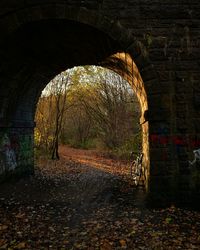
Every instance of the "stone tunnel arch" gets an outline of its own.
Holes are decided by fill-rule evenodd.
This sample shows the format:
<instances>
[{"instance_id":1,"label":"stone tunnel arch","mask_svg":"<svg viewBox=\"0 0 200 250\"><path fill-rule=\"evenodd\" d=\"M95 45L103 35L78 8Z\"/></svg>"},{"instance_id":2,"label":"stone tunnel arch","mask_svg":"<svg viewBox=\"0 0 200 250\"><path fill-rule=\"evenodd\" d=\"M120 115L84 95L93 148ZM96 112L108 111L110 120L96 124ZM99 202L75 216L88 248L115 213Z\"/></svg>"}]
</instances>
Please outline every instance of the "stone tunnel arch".
<instances>
[{"instance_id":1,"label":"stone tunnel arch","mask_svg":"<svg viewBox=\"0 0 200 250\"><path fill-rule=\"evenodd\" d=\"M1 52L4 59L4 64L3 71L6 75L2 79L2 83L0 90L4 95L1 106L0 115L1 132L2 136L8 143L12 144L13 149L17 154L18 159L14 159L21 162L19 167L25 171L31 170L33 165L31 149L33 146L33 141L34 115L36 104L42 90L53 77L62 71L73 66L77 66L87 64L98 65L102 65L114 70L123 76L133 86L142 108L143 117L141 119L143 131L143 149L145 153L146 176L150 176L152 171L149 167L151 162L151 144L149 147L149 131L156 128L155 123L152 127L148 117L154 117L160 121L161 112L157 108L160 102L159 89L159 82L153 66L150 62L144 45L135 38L129 31L122 27L118 21L114 21L93 11L90 11L84 8L75 8L64 5L45 5L31 7L26 9L21 9L3 17L0 23L3 45L6 50ZM68 52L67 58L63 57L59 50L54 51L53 63L49 63L50 55L55 47L50 47L55 44L56 37L52 35L60 25L63 27L67 25L72 25L80 31L84 30L88 36L92 34L97 36L97 40L81 40L81 44L84 44L83 49L87 49L88 53L78 50L73 53ZM38 42L33 40L35 31L41 26L40 34L36 32L39 38L44 38L44 34L53 41L45 52L46 56L45 59L37 57L46 48L44 43L40 48L38 52L33 49L32 45ZM96 50L99 44L95 44L98 40L100 34L101 51ZM14 137L10 138L5 137L5 130L9 136L14 134ZM4 159L2 162L5 167L9 162ZM16 137L22 138L18 146ZM27 38L31 46L26 47ZM21 58L25 62L19 62L19 58ZM73 45L74 40L68 42ZM154 100L156 96L156 105L154 105ZM23 35L28 33L29 38ZM31 56L38 55L34 58ZM154 161L156 156L153 156ZM27 57L28 53L31 55Z\"/></svg>"}]
</instances>

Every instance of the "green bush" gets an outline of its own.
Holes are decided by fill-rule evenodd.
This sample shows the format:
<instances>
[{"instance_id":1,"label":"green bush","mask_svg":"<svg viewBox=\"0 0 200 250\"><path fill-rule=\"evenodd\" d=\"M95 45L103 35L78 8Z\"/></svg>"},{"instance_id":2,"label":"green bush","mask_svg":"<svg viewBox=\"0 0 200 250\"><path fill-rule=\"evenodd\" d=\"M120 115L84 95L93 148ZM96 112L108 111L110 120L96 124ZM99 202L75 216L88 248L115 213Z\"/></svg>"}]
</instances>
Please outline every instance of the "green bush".
<instances>
[{"instance_id":1,"label":"green bush","mask_svg":"<svg viewBox=\"0 0 200 250\"><path fill-rule=\"evenodd\" d=\"M130 158L130 154L132 151L136 152L140 152L141 150L141 141L142 143L141 133L138 133L131 138L122 145L121 146L108 151L108 156L114 158L124 160L128 160Z\"/></svg>"}]
</instances>

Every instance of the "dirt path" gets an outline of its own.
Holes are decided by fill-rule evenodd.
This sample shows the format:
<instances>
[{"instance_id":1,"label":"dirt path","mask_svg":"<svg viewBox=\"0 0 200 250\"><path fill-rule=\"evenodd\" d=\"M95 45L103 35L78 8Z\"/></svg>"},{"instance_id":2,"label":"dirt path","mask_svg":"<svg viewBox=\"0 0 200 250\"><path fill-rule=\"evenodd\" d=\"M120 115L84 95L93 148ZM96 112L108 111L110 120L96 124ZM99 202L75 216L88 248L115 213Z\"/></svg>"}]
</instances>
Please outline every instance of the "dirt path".
<instances>
[{"instance_id":1,"label":"dirt path","mask_svg":"<svg viewBox=\"0 0 200 250\"><path fill-rule=\"evenodd\" d=\"M78 162L82 164L86 164L91 167L94 168L100 169L106 172L112 173L113 174L124 175L128 175L130 170L129 169L129 164L125 162L107 158L101 153L96 150L94 150L74 149L66 146L60 146L59 151L61 155L64 159L71 160Z\"/></svg>"},{"instance_id":2,"label":"dirt path","mask_svg":"<svg viewBox=\"0 0 200 250\"><path fill-rule=\"evenodd\" d=\"M89 250L146 249L200 249L200 217L198 212L171 207L164 209L152 210L146 209L143 205L144 194L142 189L136 190L129 182L126 177L126 165L121 166L117 162L97 156L94 151L74 150L62 147L60 150L62 156L60 161L40 161L33 177L21 180L17 182L1 184L0 189L0 249L33 249L37 250L50 249L68 250L83 249Z\"/></svg>"}]
</instances>

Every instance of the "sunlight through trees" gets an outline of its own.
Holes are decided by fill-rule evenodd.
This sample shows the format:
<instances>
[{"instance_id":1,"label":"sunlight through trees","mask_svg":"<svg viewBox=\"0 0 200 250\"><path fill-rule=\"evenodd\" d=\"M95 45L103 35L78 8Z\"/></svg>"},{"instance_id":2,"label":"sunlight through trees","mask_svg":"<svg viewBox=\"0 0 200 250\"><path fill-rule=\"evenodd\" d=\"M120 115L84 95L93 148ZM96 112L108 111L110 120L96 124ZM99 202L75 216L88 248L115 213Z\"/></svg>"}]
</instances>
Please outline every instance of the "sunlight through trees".
<instances>
[{"instance_id":1,"label":"sunlight through trees","mask_svg":"<svg viewBox=\"0 0 200 250\"><path fill-rule=\"evenodd\" d=\"M36 146L50 153L52 159L59 159L58 146L60 143L70 145L74 147L85 148L94 148L105 149L114 151L118 154L126 153L134 149L138 149L141 142L140 128L139 124L140 110L136 97L128 83L117 74L111 71L101 67L89 66L82 66L68 70L55 77L46 87L43 91L40 99L38 103L35 119L36 120L35 139Z\"/></svg>"}]
</instances>

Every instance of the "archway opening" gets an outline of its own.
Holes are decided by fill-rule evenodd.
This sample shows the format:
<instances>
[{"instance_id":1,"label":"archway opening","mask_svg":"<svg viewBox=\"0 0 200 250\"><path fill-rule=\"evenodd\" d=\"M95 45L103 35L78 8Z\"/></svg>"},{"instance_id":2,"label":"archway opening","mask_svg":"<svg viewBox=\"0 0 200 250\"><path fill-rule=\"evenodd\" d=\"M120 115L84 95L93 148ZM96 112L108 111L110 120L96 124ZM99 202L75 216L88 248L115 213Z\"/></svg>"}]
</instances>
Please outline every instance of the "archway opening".
<instances>
[{"instance_id":1,"label":"archway opening","mask_svg":"<svg viewBox=\"0 0 200 250\"><path fill-rule=\"evenodd\" d=\"M35 108L42 90L54 76L63 71L77 65L96 65L111 69L123 77L131 86L135 92L141 107L141 118L140 123L142 124L143 144L142 150L144 155L145 176L149 177L148 124L148 120L144 117L145 113L148 109L146 91L138 69L134 62L132 56L124 49L122 44L101 30L88 25L73 21L65 20L50 20L44 20L26 23L17 30L6 37L4 43L5 49L4 53L5 61L9 61L4 66L4 73L9 72L3 80L8 83L3 90L5 96L4 101L3 109L1 113L4 118L4 123L12 128L9 133L4 135L9 144L13 140L17 141L13 147L9 147L9 153L12 152L15 156L12 164L11 169L16 168L27 170L27 166L33 167L33 135ZM10 165L7 162L3 165Z\"/></svg>"},{"instance_id":2,"label":"archway opening","mask_svg":"<svg viewBox=\"0 0 200 250\"><path fill-rule=\"evenodd\" d=\"M54 78L44 89L38 103L35 118L36 123L35 134L35 143L37 155L41 156L41 152L49 158L56 160L60 159L60 153L66 155L71 153L76 154L79 160L83 161L78 154L83 152L74 149L88 149L84 151L86 155L94 153L93 156L104 156L111 159L118 160L117 164L124 166L124 173L130 177L130 156L132 151L136 155L140 154L142 150L142 134L140 121L141 113L141 108L136 96L128 82L118 74L110 70L100 67L90 66L75 67L69 70L63 72Z\"/></svg>"}]
</instances>

